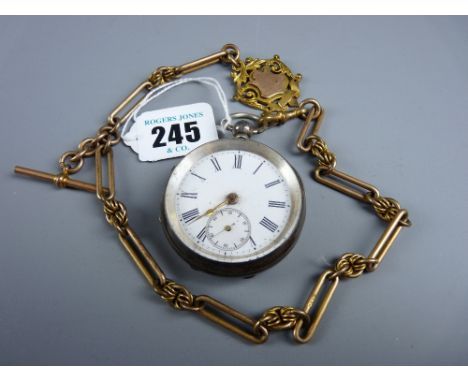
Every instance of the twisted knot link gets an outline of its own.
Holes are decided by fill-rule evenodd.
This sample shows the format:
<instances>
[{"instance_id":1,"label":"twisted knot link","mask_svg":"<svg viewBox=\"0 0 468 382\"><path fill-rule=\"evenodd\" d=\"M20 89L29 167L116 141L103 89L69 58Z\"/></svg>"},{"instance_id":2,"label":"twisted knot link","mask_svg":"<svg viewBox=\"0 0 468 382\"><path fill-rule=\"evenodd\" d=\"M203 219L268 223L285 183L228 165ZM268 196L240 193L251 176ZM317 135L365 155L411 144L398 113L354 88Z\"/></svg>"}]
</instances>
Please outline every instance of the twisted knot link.
<instances>
[{"instance_id":1,"label":"twisted knot link","mask_svg":"<svg viewBox=\"0 0 468 382\"><path fill-rule=\"evenodd\" d=\"M399 204L394 198L380 196L373 198L370 194L367 198L372 205L376 213L382 220L386 221L390 221L394 219L396 215L400 212L401 208ZM402 225L407 227L411 225L411 221L406 216L400 222Z\"/></svg>"},{"instance_id":2,"label":"twisted knot link","mask_svg":"<svg viewBox=\"0 0 468 382\"><path fill-rule=\"evenodd\" d=\"M165 283L161 284L155 282L153 288L156 293L165 301L169 303L174 308L178 310L190 310L195 311L201 309L202 305L197 304L192 293L186 288L182 285L177 283L173 280L167 279Z\"/></svg>"},{"instance_id":3,"label":"twisted knot link","mask_svg":"<svg viewBox=\"0 0 468 382\"><path fill-rule=\"evenodd\" d=\"M180 73L178 71L176 67L172 66L164 66L158 68L150 75L149 80L153 86L158 86L168 82L179 76Z\"/></svg>"},{"instance_id":4,"label":"twisted knot link","mask_svg":"<svg viewBox=\"0 0 468 382\"><path fill-rule=\"evenodd\" d=\"M334 153L329 150L327 145L323 139L316 135L311 135L306 138L304 143L307 144L312 141L312 145L310 149L311 154L318 159L319 165L328 168L328 170L334 169L336 165L336 157Z\"/></svg>"},{"instance_id":5,"label":"twisted knot link","mask_svg":"<svg viewBox=\"0 0 468 382\"><path fill-rule=\"evenodd\" d=\"M289 329L295 327L297 322L300 320L308 322L310 316L303 311L293 307L287 306L275 306L265 311L262 315L257 321L254 325L254 331L257 332L262 328L269 330L280 330Z\"/></svg>"},{"instance_id":6,"label":"twisted knot link","mask_svg":"<svg viewBox=\"0 0 468 382\"><path fill-rule=\"evenodd\" d=\"M104 209L105 217L108 223L118 230L120 234L125 234L126 227L128 226L128 218L126 209L124 204L114 199L104 200Z\"/></svg>"},{"instance_id":7,"label":"twisted knot link","mask_svg":"<svg viewBox=\"0 0 468 382\"><path fill-rule=\"evenodd\" d=\"M329 275L329 279L335 279L333 278L344 276L344 277L353 278L359 277L370 263L374 264L379 261L375 259L370 259L360 254L352 253L346 253L335 263L334 272Z\"/></svg>"}]
</instances>

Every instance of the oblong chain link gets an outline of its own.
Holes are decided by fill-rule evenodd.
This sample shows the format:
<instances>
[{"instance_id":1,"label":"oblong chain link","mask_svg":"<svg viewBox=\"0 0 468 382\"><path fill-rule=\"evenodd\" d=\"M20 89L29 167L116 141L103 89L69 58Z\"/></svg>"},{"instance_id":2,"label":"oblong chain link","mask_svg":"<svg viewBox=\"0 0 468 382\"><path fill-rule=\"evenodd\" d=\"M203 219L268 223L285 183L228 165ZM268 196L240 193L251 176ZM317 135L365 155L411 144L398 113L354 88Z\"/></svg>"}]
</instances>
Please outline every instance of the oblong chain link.
<instances>
[{"instance_id":1,"label":"oblong chain link","mask_svg":"<svg viewBox=\"0 0 468 382\"><path fill-rule=\"evenodd\" d=\"M95 159L96 181L96 194L98 198L103 201L113 199L115 195L115 180L114 173L113 154L112 149L107 149L107 152L105 154L105 146L99 145L95 151ZM102 155L104 154L106 155L107 169L107 174L108 186L106 191L103 185L104 183L103 176L104 172L103 170Z\"/></svg>"},{"instance_id":2,"label":"oblong chain link","mask_svg":"<svg viewBox=\"0 0 468 382\"><path fill-rule=\"evenodd\" d=\"M336 290L340 280L340 277L330 278L333 272L332 270L328 270L323 272L312 289L302 309L306 314L310 313L313 307L316 306L315 313L310 319L310 323L308 327L304 327L304 320L298 320L293 330L293 336L296 341L302 343L306 343L311 339L318 327ZM326 282L329 282L329 286L325 288ZM320 302L316 302L321 298ZM305 330L305 334L301 333Z\"/></svg>"},{"instance_id":3,"label":"oblong chain link","mask_svg":"<svg viewBox=\"0 0 468 382\"><path fill-rule=\"evenodd\" d=\"M269 335L268 329L262 325L256 325L256 321L246 315L219 301L209 296L204 295L196 296L196 302L203 304L203 309L198 310L197 313L228 330L229 330L254 343L260 344L266 341ZM246 325L246 327L238 325L238 321ZM225 316L232 318L233 320L228 320Z\"/></svg>"}]
</instances>

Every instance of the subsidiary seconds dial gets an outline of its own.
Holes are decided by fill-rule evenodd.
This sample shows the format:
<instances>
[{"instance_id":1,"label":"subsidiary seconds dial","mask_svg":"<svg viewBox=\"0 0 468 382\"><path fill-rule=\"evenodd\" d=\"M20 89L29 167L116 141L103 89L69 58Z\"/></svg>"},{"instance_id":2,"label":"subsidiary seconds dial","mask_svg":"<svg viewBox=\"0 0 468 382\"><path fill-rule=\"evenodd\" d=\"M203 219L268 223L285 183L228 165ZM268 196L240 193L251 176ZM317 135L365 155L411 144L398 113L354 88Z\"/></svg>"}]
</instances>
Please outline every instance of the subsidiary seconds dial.
<instances>
[{"instance_id":1,"label":"subsidiary seconds dial","mask_svg":"<svg viewBox=\"0 0 468 382\"><path fill-rule=\"evenodd\" d=\"M239 249L251 239L250 232L250 222L246 215L238 210L231 208L223 208L211 216L207 222L206 229L208 239L213 246L223 251L234 251Z\"/></svg>"},{"instance_id":2,"label":"subsidiary seconds dial","mask_svg":"<svg viewBox=\"0 0 468 382\"><path fill-rule=\"evenodd\" d=\"M185 157L174 170L169 180L164 199L163 212L163 222L169 239L179 254L195 268L222 275L247 275L256 273L275 263L285 255L295 242L302 224L304 210L303 191L300 181L292 167L278 154L266 146L256 142L236 139L211 142L201 146Z\"/></svg>"}]
</instances>

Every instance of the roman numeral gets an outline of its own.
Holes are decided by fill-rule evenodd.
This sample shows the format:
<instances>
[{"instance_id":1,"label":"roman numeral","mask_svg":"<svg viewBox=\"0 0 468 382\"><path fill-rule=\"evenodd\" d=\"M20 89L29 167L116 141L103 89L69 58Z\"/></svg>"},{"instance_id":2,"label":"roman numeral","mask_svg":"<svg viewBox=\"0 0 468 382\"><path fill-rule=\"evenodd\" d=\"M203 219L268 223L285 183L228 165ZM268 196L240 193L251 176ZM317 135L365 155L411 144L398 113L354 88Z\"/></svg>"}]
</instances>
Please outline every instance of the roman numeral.
<instances>
[{"instance_id":1,"label":"roman numeral","mask_svg":"<svg viewBox=\"0 0 468 382\"><path fill-rule=\"evenodd\" d=\"M257 167L253 173L255 175L265 162L263 162L265 161L261 162L259 166Z\"/></svg>"},{"instance_id":2,"label":"roman numeral","mask_svg":"<svg viewBox=\"0 0 468 382\"><path fill-rule=\"evenodd\" d=\"M240 154L235 154L234 159L234 168L239 169L241 169L242 165L242 155Z\"/></svg>"},{"instance_id":3,"label":"roman numeral","mask_svg":"<svg viewBox=\"0 0 468 382\"><path fill-rule=\"evenodd\" d=\"M275 201L269 201L268 203L268 207L283 208L285 208L286 204L285 202Z\"/></svg>"},{"instance_id":4,"label":"roman numeral","mask_svg":"<svg viewBox=\"0 0 468 382\"><path fill-rule=\"evenodd\" d=\"M180 195L182 197L186 198L197 199L198 195L198 193L181 192Z\"/></svg>"},{"instance_id":5,"label":"roman numeral","mask_svg":"<svg viewBox=\"0 0 468 382\"><path fill-rule=\"evenodd\" d=\"M190 174L202 180L202 181L206 181L206 178L203 177L195 173L191 172L190 173Z\"/></svg>"},{"instance_id":6,"label":"roman numeral","mask_svg":"<svg viewBox=\"0 0 468 382\"><path fill-rule=\"evenodd\" d=\"M278 227L279 226L267 218L266 217L262 217L264 218L258 223L267 229L272 232L276 231L276 230Z\"/></svg>"},{"instance_id":7,"label":"roman numeral","mask_svg":"<svg viewBox=\"0 0 468 382\"><path fill-rule=\"evenodd\" d=\"M215 169L215 172L221 171L221 168L219 164L217 159L215 158L210 158L211 162L213 165Z\"/></svg>"},{"instance_id":8,"label":"roman numeral","mask_svg":"<svg viewBox=\"0 0 468 382\"><path fill-rule=\"evenodd\" d=\"M278 179L276 180L275 180L266 184L265 183L265 188L269 188L278 184L282 182Z\"/></svg>"},{"instance_id":9,"label":"roman numeral","mask_svg":"<svg viewBox=\"0 0 468 382\"><path fill-rule=\"evenodd\" d=\"M197 234L197 239L202 240L200 241L204 242L206 238L206 227L202 227L204 228Z\"/></svg>"},{"instance_id":10,"label":"roman numeral","mask_svg":"<svg viewBox=\"0 0 468 382\"><path fill-rule=\"evenodd\" d=\"M182 219L183 219L185 223L187 223L198 217L199 213L199 212L198 208L196 208L183 213L182 214Z\"/></svg>"},{"instance_id":11,"label":"roman numeral","mask_svg":"<svg viewBox=\"0 0 468 382\"><path fill-rule=\"evenodd\" d=\"M252 237L251 235L249 238L249 239L253 246L256 247L256 243Z\"/></svg>"}]
</instances>

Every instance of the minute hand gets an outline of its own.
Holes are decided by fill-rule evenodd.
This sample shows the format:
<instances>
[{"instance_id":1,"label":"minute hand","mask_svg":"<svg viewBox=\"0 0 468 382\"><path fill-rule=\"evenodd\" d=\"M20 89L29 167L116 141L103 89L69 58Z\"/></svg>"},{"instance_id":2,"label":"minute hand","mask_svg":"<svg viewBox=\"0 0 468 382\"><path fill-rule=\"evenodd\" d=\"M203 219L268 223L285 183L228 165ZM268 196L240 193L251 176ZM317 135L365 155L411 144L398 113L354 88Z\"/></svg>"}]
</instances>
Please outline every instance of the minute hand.
<instances>
[{"instance_id":1,"label":"minute hand","mask_svg":"<svg viewBox=\"0 0 468 382\"><path fill-rule=\"evenodd\" d=\"M229 205L237 203L238 199L238 195L235 193L231 193L227 195L226 199L214 207L209 209L204 213L200 215L191 222L192 223L202 218L207 216L211 216L214 212L226 205Z\"/></svg>"}]
</instances>

